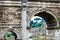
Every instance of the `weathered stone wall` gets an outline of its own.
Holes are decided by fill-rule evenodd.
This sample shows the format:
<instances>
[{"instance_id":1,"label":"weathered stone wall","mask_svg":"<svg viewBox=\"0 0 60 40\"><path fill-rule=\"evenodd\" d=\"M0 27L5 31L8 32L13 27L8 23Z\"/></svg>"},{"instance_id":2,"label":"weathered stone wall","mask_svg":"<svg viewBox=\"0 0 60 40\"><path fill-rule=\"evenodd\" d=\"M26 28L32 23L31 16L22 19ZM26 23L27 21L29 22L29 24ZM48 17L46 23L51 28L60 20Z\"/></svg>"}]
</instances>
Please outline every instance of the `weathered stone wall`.
<instances>
[{"instance_id":1,"label":"weathered stone wall","mask_svg":"<svg viewBox=\"0 0 60 40\"><path fill-rule=\"evenodd\" d=\"M3 16L5 17L6 15L10 15L10 16L7 16L8 18L7 19L10 19L8 20L9 22L5 23L5 24L3 23L3 24L0 24L0 26L1 28L0 28L0 39L3 39L3 36L5 32L7 32L7 31L9 28L8 28L10 24L10 26L13 26L14 27L14 31L17 35L19 40L21 38L21 7L19 8L19 4L21 6L20 3L18 3L18 6L17 3L14 6L17 6L17 7L13 7L13 8L12 7L10 8L10 7L6 7L6 8L3 7L1 8L0 9L2 9L2 11L4 12L4 11L7 11L7 14L5 15L5 13L3 13L2 18L3 18ZM59 17L58 14L60 9L59 8L60 6L59 6L59 3L45 3L45 4L39 2L29 2L27 3L28 4L27 6L29 7L27 7L27 27L29 27L29 22L32 16L33 17L35 14L39 13L39 12L48 11L49 13L52 13L53 15L55 15L56 18ZM18 14L15 14L17 9L19 11L17 12ZM42 8L45 5L46 6L46 8ZM54 33L52 30L53 34L51 33L52 34L52 36L55 36L53 35ZM49 33L51 32L51 30L49 30ZM1 4L2 6L3 4ZM13 6L13 4L12 5ZM6 8L8 8L6 9ZM3 9L5 9L3 10ZM10 13L8 14L8 13ZM17 23L15 24L15 23ZM13 2L14 3L14 2ZM5 15L5 16L4 16ZM18 17L17 16L18 16ZM3 22L3 21L2 21ZM50 35L50 34L49 35Z\"/></svg>"}]
</instances>

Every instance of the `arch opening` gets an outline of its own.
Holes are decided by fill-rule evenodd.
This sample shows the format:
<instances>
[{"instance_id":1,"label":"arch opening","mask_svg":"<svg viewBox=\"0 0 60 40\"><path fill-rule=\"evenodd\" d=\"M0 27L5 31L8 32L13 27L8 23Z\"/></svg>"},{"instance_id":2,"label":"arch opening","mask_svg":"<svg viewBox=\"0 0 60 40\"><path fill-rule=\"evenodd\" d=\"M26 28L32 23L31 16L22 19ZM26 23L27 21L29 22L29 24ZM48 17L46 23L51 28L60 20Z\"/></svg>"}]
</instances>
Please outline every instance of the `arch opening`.
<instances>
[{"instance_id":1,"label":"arch opening","mask_svg":"<svg viewBox=\"0 0 60 40\"><path fill-rule=\"evenodd\" d=\"M46 22L48 28L53 28L57 26L57 22L55 17L49 13L45 11L41 12L40 12L34 15L35 16L39 16L43 18Z\"/></svg>"},{"instance_id":2,"label":"arch opening","mask_svg":"<svg viewBox=\"0 0 60 40\"><path fill-rule=\"evenodd\" d=\"M4 40L12 40L10 39L16 40L17 38L17 34L16 33L12 31L9 31L5 33L4 36Z\"/></svg>"},{"instance_id":3,"label":"arch opening","mask_svg":"<svg viewBox=\"0 0 60 40\"><path fill-rule=\"evenodd\" d=\"M44 24L46 28L47 27L46 23L44 19L38 16L33 16L30 21L30 27L33 28L37 28L43 26Z\"/></svg>"},{"instance_id":4,"label":"arch opening","mask_svg":"<svg viewBox=\"0 0 60 40\"><path fill-rule=\"evenodd\" d=\"M15 35L15 40L16 40L17 36L17 34L15 32L11 31L9 32L13 33L14 37Z\"/></svg>"}]
</instances>

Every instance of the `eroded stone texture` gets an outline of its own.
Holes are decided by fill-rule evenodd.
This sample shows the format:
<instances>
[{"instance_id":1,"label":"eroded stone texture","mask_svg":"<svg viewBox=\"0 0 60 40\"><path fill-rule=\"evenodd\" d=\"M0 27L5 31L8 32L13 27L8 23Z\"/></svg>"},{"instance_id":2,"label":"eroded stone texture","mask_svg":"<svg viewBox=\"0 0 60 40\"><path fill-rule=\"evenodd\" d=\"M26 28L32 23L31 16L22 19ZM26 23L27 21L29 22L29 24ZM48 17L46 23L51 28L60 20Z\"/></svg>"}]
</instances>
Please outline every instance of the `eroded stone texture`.
<instances>
[{"instance_id":1,"label":"eroded stone texture","mask_svg":"<svg viewBox=\"0 0 60 40\"><path fill-rule=\"evenodd\" d=\"M7 32L7 31L9 28L7 27L11 26L14 27L14 31L17 35L18 36L18 39L21 39L21 10L19 10L20 8L19 7L2 7L0 8L0 39L3 39L3 36L5 32ZM45 11L49 13L51 13L51 16L53 14L56 18L59 17L60 15L58 14L60 9L59 9L60 7L58 7L59 6L58 3L50 3L50 4L46 3L46 8L42 8L43 7L43 3L40 3L40 2L32 2L32 3L28 3L28 5L29 7L27 8L27 27L31 27L29 25L30 20L35 14ZM48 36L50 36L51 37L52 36L54 38L54 32L55 32L55 30L48 30L49 31L48 34L49 34ZM21 5L20 5L21 6ZM35 6L34 6L35 5ZM57 5L58 5L58 6ZM52 21L52 20L51 20Z\"/></svg>"}]
</instances>

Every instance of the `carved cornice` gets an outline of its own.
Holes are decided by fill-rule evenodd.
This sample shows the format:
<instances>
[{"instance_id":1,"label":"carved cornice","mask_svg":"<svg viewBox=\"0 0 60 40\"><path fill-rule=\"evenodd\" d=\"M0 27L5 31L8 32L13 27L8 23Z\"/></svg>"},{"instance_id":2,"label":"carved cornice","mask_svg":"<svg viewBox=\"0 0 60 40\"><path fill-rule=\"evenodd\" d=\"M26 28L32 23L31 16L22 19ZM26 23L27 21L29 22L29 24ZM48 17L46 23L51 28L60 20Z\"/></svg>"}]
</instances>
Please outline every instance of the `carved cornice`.
<instances>
[{"instance_id":1,"label":"carved cornice","mask_svg":"<svg viewBox=\"0 0 60 40\"><path fill-rule=\"evenodd\" d=\"M60 3L45 3L45 4L42 2L27 2L27 7L43 7L41 6L46 5L46 7L60 7ZM21 6L21 2L15 1L0 1L0 6L10 6L14 7L15 6L19 6L20 7Z\"/></svg>"}]
</instances>

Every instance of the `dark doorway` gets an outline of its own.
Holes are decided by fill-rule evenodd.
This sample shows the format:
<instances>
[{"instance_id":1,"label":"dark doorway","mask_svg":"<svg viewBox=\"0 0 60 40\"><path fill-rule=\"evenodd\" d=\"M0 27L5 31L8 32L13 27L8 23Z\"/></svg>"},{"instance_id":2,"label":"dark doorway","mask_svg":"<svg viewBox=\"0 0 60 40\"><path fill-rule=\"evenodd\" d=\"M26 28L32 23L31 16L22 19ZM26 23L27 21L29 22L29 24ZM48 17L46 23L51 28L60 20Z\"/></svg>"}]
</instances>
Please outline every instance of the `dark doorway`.
<instances>
[{"instance_id":1,"label":"dark doorway","mask_svg":"<svg viewBox=\"0 0 60 40\"><path fill-rule=\"evenodd\" d=\"M44 11L39 13L38 13L33 16L40 16L41 17L46 21L47 25L48 28L52 28L56 26L57 26L57 22L54 16L49 13L48 13Z\"/></svg>"}]
</instances>

